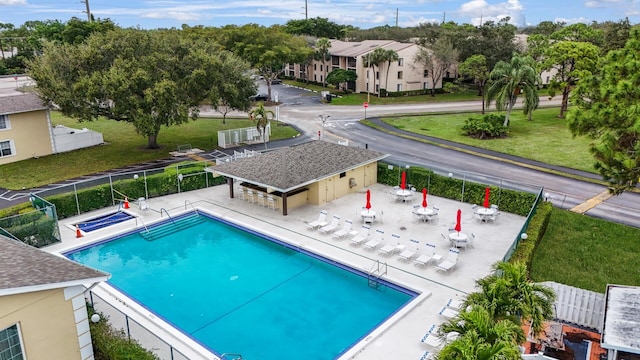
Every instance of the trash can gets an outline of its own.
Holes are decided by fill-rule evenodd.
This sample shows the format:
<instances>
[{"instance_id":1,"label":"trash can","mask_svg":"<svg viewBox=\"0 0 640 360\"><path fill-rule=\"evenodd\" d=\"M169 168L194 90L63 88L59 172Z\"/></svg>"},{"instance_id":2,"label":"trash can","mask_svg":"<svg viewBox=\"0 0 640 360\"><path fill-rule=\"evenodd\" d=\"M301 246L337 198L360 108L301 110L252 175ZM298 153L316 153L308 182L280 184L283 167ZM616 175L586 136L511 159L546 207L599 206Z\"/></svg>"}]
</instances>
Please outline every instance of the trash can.
<instances>
[{"instance_id":1,"label":"trash can","mask_svg":"<svg viewBox=\"0 0 640 360\"><path fill-rule=\"evenodd\" d=\"M332 99L332 95L331 94L327 94L326 97L326 101L330 103L331 103Z\"/></svg>"}]
</instances>

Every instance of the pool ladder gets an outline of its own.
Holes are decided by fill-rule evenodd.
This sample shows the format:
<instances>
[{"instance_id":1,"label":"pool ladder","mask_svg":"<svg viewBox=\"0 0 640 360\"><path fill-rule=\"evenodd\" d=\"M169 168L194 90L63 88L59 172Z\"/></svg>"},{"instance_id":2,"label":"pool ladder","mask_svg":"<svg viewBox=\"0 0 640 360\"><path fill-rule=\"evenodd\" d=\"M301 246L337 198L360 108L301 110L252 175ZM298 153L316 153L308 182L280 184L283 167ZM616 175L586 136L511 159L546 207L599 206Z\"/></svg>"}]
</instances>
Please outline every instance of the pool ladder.
<instances>
[{"instance_id":1,"label":"pool ladder","mask_svg":"<svg viewBox=\"0 0 640 360\"><path fill-rule=\"evenodd\" d=\"M175 223L174 219L173 219L165 208L161 208L160 213L161 218L163 212L167 214L167 215L171 221L171 222L175 224Z\"/></svg>"},{"instance_id":2,"label":"pool ladder","mask_svg":"<svg viewBox=\"0 0 640 360\"><path fill-rule=\"evenodd\" d=\"M380 279L382 276L387 274L387 263L382 263L377 259L368 273L368 285L371 287L378 288L380 284Z\"/></svg>"},{"instance_id":3,"label":"pool ladder","mask_svg":"<svg viewBox=\"0 0 640 360\"><path fill-rule=\"evenodd\" d=\"M222 360L228 359L231 360L242 360L242 356L241 354L227 353L223 353L220 358Z\"/></svg>"}]
</instances>

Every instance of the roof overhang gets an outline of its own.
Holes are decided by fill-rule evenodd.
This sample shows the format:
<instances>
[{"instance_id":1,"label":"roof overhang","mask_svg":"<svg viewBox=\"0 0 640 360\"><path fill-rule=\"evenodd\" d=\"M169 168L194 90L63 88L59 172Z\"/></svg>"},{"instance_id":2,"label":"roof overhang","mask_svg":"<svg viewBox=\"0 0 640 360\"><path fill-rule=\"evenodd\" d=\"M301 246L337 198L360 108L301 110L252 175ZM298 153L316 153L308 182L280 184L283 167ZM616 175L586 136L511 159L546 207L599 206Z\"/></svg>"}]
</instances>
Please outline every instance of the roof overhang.
<instances>
[{"instance_id":1,"label":"roof overhang","mask_svg":"<svg viewBox=\"0 0 640 360\"><path fill-rule=\"evenodd\" d=\"M92 284L106 281L110 278L110 274L105 276L103 276L78 280L56 283L47 283L43 284L20 287L12 288L0 289L0 296L4 296L20 294L64 288L81 285Z\"/></svg>"}]
</instances>

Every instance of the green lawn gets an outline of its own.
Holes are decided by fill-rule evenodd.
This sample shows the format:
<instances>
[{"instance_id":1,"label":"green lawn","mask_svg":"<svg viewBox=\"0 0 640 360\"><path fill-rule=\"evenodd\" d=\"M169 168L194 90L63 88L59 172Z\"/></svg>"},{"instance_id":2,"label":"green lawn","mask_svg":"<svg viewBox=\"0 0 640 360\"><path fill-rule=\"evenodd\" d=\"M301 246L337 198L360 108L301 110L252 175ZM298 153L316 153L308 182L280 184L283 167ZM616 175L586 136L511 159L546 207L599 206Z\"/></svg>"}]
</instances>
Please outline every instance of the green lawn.
<instances>
[{"instance_id":1,"label":"green lawn","mask_svg":"<svg viewBox=\"0 0 640 360\"><path fill-rule=\"evenodd\" d=\"M88 128L102 133L106 144L89 148L17 162L0 166L0 174L2 174L2 187L12 189L31 188L79 176L152 160L170 157L169 152L176 151L179 145L189 144L194 148L210 151L217 146L217 131L227 129L256 126L246 119L227 119L226 125L222 125L222 120L217 118L202 118L179 126L162 127L157 140L162 149L152 150L146 149L147 142L146 138L136 133L132 125L128 123L102 119L97 121L79 123L56 112L51 112L52 124L59 124L76 128ZM289 126L272 126L272 140L298 136L298 131Z\"/></svg>"},{"instance_id":2,"label":"green lawn","mask_svg":"<svg viewBox=\"0 0 640 360\"><path fill-rule=\"evenodd\" d=\"M530 275L533 281L553 281L597 292L604 293L607 284L618 284L640 286L640 241L640 229L610 222L580 214L554 208L550 221L544 236L535 253L530 271Z\"/></svg>"},{"instance_id":3,"label":"green lawn","mask_svg":"<svg viewBox=\"0 0 640 360\"><path fill-rule=\"evenodd\" d=\"M540 161L545 163L592 172L596 172L594 166L594 160L588 149L590 139L583 137L573 137L567 127L566 120L557 118L559 108L544 108L535 110L532 121L527 121L525 115L518 111L511 114L509 134L506 138L487 140L483 140L467 137L461 130L465 120L472 116L482 116L478 113L435 114L431 115L391 117L383 119L386 123L403 130L453 141L478 147Z\"/></svg>"}]
</instances>

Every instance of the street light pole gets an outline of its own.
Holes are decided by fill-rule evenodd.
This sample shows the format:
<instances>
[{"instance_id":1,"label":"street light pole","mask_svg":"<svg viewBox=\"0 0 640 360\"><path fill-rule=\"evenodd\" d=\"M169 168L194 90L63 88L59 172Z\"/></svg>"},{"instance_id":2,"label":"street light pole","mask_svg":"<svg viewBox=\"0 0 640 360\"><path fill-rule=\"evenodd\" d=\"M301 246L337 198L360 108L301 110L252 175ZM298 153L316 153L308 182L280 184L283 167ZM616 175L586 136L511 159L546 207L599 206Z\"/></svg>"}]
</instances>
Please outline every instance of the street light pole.
<instances>
[{"instance_id":1,"label":"street light pole","mask_svg":"<svg viewBox=\"0 0 640 360\"><path fill-rule=\"evenodd\" d=\"M324 128L326 124L326 122L330 117L330 115L326 115L325 117L324 113L321 115L319 115L320 120L321 118L323 130L323 136L324 134Z\"/></svg>"}]
</instances>

